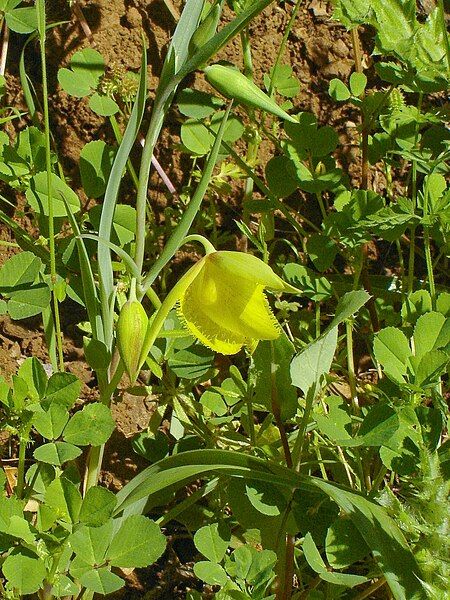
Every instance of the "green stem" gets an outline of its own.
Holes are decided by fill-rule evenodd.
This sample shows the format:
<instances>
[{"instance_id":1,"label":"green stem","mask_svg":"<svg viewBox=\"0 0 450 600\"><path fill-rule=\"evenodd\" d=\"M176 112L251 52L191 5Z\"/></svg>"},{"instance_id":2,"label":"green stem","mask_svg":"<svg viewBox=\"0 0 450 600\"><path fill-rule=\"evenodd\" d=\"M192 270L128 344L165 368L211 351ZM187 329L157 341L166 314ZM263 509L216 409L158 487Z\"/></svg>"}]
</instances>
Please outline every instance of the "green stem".
<instances>
[{"instance_id":1,"label":"green stem","mask_svg":"<svg viewBox=\"0 0 450 600\"><path fill-rule=\"evenodd\" d=\"M354 414L359 414L359 407L356 388L356 379L354 361L353 338L353 333L352 324L350 320L346 320L346 335L347 357L348 373L350 390L351 398L351 402Z\"/></svg>"},{"instance_id":2,"label":"green stem","mask_svg":"<svg viewBox=\"0 0 450 600\"><path fill-rule=\"evenodd\" d=\"M21 435L19 439L19 454L18 458L17 481L15 491L18 499L22 499L24 489L25 479L25 466L26 446L29 440L28 435L26 436Z\"/></svg>"},{"instance_id":3,"label":"green stem","mask_svg":"<svg viewBox=\"0 0 450 600\"><path fill-rule=\"evenodd\" d=\"M361 189L365 190L368 189L369 181L369 171L368 148L368 138L369 130L365 125L365 118L362 110L360 115L361 121ZM362 53L358 30L357 26L351 30L351 37L356 73L363 73L363 67L361 57ZM365 96L363 92L362 97Z\"/></svg>"},{"instance_id":4,"label":"green stem","mask_svg":"<svg viewBox=\"0 0 450 600\"><path fill-rule=\"evenodd\" d=\"M202 266L200 261L190 268L169 292L159 308L150 319L143 345L138 370L140 370L146 359L169 313L178 301L181 295L186 288L193 280L197 275Z\"/></svg>"},{"instance_id":5,"label":"green stem","mask_svg":"<svg viewBox=\"0 0 450 600\"><path fill-rule=\"evenodd\" d=\"M321 309L320 302L316 302L315 307L315 320L316 338L320 337L321 327Z\"/></svg>"},{"instance_id":6,"label":"green stem","mask_svg":"<svg viewBox=\"0 0 450 600\"><path fill-rule=\"evenodd\" d=\"M156 293L153 289L153 288L149 287L146 291L145 294L150 300L155 310L158 310L162 304L161 301Z\"/></svg>"},{"instance_id":7,"label":"green stem","mask_svg":"<svg viewBox=\"0 0 450 600\"><path fill-rule=\"evenodd\" d=\"M123 137L117 122L115 115L111 115L110 118L110 123L113 130L114 135L118 144L122 142ZM133 165L130 158L128 158L127 163L127 169L131 178L137 191L139 184L139 180Z\"/></svg>"},{"instance_id":8,"label":"green stem","mask_svg":"<svg viewBox=\"0 0 450 600\"><path fill-rule=\"evenodd\" d=\"M274 345L272 341L270 342L271 352L271 365L270 369L271 383L271 406L282 444L285 458L286 466L292 469L294 466L285 427L281 415L281 405L278 393L278 388L276 378L276 373L278 366L275 361L274 350ZM292 594L294 571L294 535L285 532L284 525L281 532L285 537L284 543L285 543L284 561L280 564L280 578L276 595L276 600L289 600Z\"/></svg>"},{"instance_id":9,"label":"green stem","mask_svg":"<svg viewBox=\"0 0 450 600\"><path fill-rule=\"evenodd\" d=\"M322 217L324 219L326 218L327 214L326 210L321 193L316 192L318 193L315 194L318 202Z\"/></svg>"},{"instance_id":10,"label":"green stem","mask_svg":"<svg viewBox=\"0 0 450 600\"><path fill-rule=\"evenodd\" d=\"M426 262L427 268L428 278L430 293L432 304L432 309L436 311L436 293L432 261L430 243L430 235L428 226L424 226L424 245Z\"/></svg>"},{"instance_id":11,"label":"green stem","mask_svg":"<svg viewBox=\"0 0 450 600\"><path fill-rule=\"evenodd\" d=\"M295 441L292 453L292 458L295 470L298 472L300 471L301 462L306 436L306 432L315 397L316 387L312 386L307 392L305 400L305 406L302 418L300 424L296 440Z\"/></svg>"},{"instance_id":12,"label":"green stem","mask_svg":"<svg viewBox=\"0 0 450 600\"><path fill-rule=\"evenodd\" d=\"M274 77L284 52L288 39L288 38L293 26L299 10L303 0L297 0L297 1L292 11L291 16L284 32L282 40L279 46L275 62L272 70L271 75L270 83L268 91L268 95L271 96L273 95L274 87Z\"/></svg>"},{"instance_id":13,"label":"green stem","mask_svg":"<svg viewBox=\"0 0 450 600\"><path fill-rule=\"evenodd\" d=\"M247 28L241 32L241 41L243 53L244 73L249 80L253 82L253 66L250 39L248 28ZM248 143L246 161L250 166L254 166L257 157L260 139L257 129L253 129L250 134L251 136ZM248 225L250 216L247 208L247 202L252 199L254 188L254 182L252 178L248 176L245 182L244 194L242 202L243 204L243 221ZM251 120L254 120L254 110L249 109L249 115Z\"/></svg>"},{"instance_id":14,"label":"green stem","mask_svg":"<svg viewBox=\"0 0 450 600\"><path fill-rule=\"evenodd\" d=\"M245 76L251 80L253 80L253 64L252 59L250 39L248 27L242 30L240 35L243 54L244 70Z\"/></svg>"},{"instance_id":15,"label":"green stem","mask_svg":"<svg viewBox=\"0 0 450 600\"><path fill-rule=\"evenodd\" d=\"M100 446L92 446L89 451L83 488L84 496L90 487L97 485L99 479L102 463L105 445L104 444ZM120 360L110 382L107 384L107 380L98 373L100 393L100 402L109 407L111 402L112 397L119 383L124 372L124 366L122 361Z\"/></svg>"},{"instance_id":16,"label":"green stem","mask_svg":"<svg viewBox=\"0 0 450 600\"><path fill-rule=\"evenodd\" d=\"M275 361L274 352L274 345L272 341L270 342L271 352L271 365L270 369L271 385L271 406L273 415L274 415L276 424L279 431L284 453L286 465L289 469L293 467L292 457L284 424L281 415L281 408L278 394L278 390L276 378L276 373L278 366Z\"/></svg>"},{"instance_id":17,"label":"green stem","mask_svg":"<svg viewBox=\"0 0 450 600\"><path fill-rule=\"evenodd\" d=\"M64 371L64 361L62 343L62 334L59 310L59 303L54 288L57 280L56 265L55 233L54 224L54 211L52 191L51 143L50 142L50 132L48 98L47 72L45 48L46 38L46 25L45 0L36 0L36 7L40 45L40 49L42 73L43 99L44 123L45 147L47 186L48 208L49 245L50 257L50 270L52 294L55 325L55 331L58 354L58 367L60 371Z\"/></svg>"},{"instance_id":18,"label":"green stem","mask_svg":"<svg viewBox=\"0 0 450 600\"><path fill-rule=\"evenodd\" d=\"M208 254L216 252L216 249L212 243L208 239L201 235L195 234L190 234L184 238L180 244L180 246L192 241L196 241L202 244L205 250L205 253Z\"/></svg>"},{"instance_id":19,"label":"green stem","mask_svg":"<svg viewBox=\"0 0 450 600\"><path fill-rule=\"evenodd\" d=\"M252 397L252 391L250 388L247 393L245 400L247 408L248 426L249 430L250 442L252 448L256 447L256 439L255 430L254 417Z\"/></svg>"},{"instance_id":20,"label":"green stem","mask_svg":"<svg viewBox=\"0 0 450 600\"><path fill-rule=\"evenodd\" d=\"M374 592L386 584L386 580L384 576L383 576L372 584L367 588L356 596L355 596L354 600L363 600L367 598L371 597Z\"/></svg>"},{"instance_id":21,"label":"green stem","mask_svg":"<svg viewBox=\"0 0 450 600\"><path fill-rule=\"evenodd\" d=\"M412 293L414 285L414 273L415 251L415 227L411 227L410 242L409 254L408 267L408 284L407 289L408 295Z\"/></svg>"},{"instance_id":22,"label":"green stem","mask_svg":"<svg viewBox=\"0 0 450 600\"><path fill-rule=\"evenodd\" d=\"M402 304L403 304L405 292L405 268L403 254L400 241L398 238L395 241L399 259L400 272L401 282L401 300Z\"/></svg>"},{"instance_id":23,"label":"green stem","mask_svg":"<svg viewBox=\"0 0 450 600\"><path fill-rule=\"evenodd\" d=\"M434 277L433 264L431 255L430 236L429 225L424 225L423 229L424 231L424 247L430 293L432 304L432 309L436 311L436 293ZM423 215L425 219L428 215L429 179L430 175L427 176L424 192Z\"/></svg>"},{"instance_id":24,"label":"green stem","mask_svg":"<svg viewBox=\"0 0 450 600\"><path fill-rule=\"evenodd\" d=\"M414 271L415 249L415 238L416 228L411 226L410 246L410 250L408 268L408 293L412 293L414 285ZM414 159L412 162L412 179L411 186L412 212L415 214L417 207L417 163ZM420 92L417 106L419 114L421 110L423 99L423 92ZM416 123L414 147L417 146L419 131L419 125Z\"/></svg>"},{"instance_id":25,"label":"green stem","mask_svg":"<svg viewBox=\"0 0 450 600\"><path fill-rule=\"evenodd\" d=\"M448 76L450 79L450 43L447 31L447 28L445 16L444 0L438 0L438 5L440 25L441 25L442 33L446 50L447 68L448 72Z\"/></svg>"},{"instance_id":26,"label":"green stem","mask_svg":"<svg viewBox=\"0 0 450 600\"><path fill-rule=\"evenodd\" d=\"M166 94L156 96L152 112L152 116L147 133L143 149L140 168L136 201L136 224L135 261L140 272L142 272L143 268L145 248L146 230L146 217L147 193L151 164L153 152L162 126L165 112L164 107L167 100Z\"/></svg>"},{"instance_id":27,"label":"green stem","mask_svg":"<svg viewBox=\"0 0 450 600\"><path fill-rule=\"evenodd\" d=\"M379 487L382 483L388 471L388 469L383 465L373 480L372 485L369 496L372 497L377 493Z\"/></svg>"}]
</instances>

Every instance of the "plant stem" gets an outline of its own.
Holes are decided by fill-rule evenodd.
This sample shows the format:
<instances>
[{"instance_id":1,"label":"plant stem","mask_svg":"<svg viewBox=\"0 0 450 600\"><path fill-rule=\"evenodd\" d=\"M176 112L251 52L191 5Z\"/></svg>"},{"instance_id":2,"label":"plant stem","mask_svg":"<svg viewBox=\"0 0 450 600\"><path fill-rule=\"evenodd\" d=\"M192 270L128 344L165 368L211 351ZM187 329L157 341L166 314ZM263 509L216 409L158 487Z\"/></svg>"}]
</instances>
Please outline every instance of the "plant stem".
<instances>
[{"instance_id":1,"label":"plant stem","mask_svg":"<svg viewBox=\"0 0 450 600\"><path fill-rule=\"evenodd\" d=\"M361 110L361 185L361 189L368 190L369 178L368 142L368 136L369 130L365 123L364 115ZM361 46L358 31L358 27L354 27L351 31L351 37L356 73L363 73L363 69L361 57Z\"/></svg>"},{"instance_id":2,"label":"plant stem","mask_svg":"<svg viewBox=\"0 0 450 600\"><path fill-rule=\"evenodd\" d=\"M438 0L438 4L439 18L445 45L446 51L447 66L448 76L450 79L450 43L447 32L447 28L445 16L444 0Z\"/></svg>"},{"instance_id":3,"label":"plant stem","mask_svg":"<svg viewBox=\"0 0 450 600\"><path fill-rule=\"evenodd\" d=\"M46 37L46 25L45 0L36 0L36 7L40 45L40 50L42 70L43 101L44 121L45 149L47 184L48 208L49 243L50 259L50 273L53 304L53 308L55 323L55 331L58 355L58 369L64 372L64 361L62 343L62 334L59 310L59 303L54 289L57 280L56 265L55 233L54 226L54 211L52 191L52 178L51 155L50 132L48 98L47 74L45 49Z\"/></svg>"},{"instance_id":4,"label":"plant stem","mask_svg":"<svg viewBox=\"0 0 450 600\"><path fill-rule=\"evenodd\" d=\"M208 239L201 235L197 234L190 234L183 239L180 246L192 241L196 241L202 244L204 248L206 254L208 254L216 252L216 249L212 243Z\"/></svg>"},{"instance_id":5,"label":"plant stem","mask_svg":"<svg viewBox=\"0 0 450 600\"><path fill-rule=\"evenodd\" d=\"M346 320L346 335L347 357L348 374L349 380L351 399L352 408L354 414L358 414L360 409L357 396L356 385L356 379L354 361L353 341L352 324L350 320Z\"/></svg>"},{"instance_id":6,"label":"plant stem","mask_svg":"<svg viewBox=\"0 0 450 600\"><path fill-rule=\"evenodd\" d=\"M405 268L403 254L400 241L398 238L395 241L398 255L399 259L399 263L401 276L401 300L402 304L403 304L405 292Z\"/></svg>"},{"instance_id":7,"label":"plant stem","mask_svg":"<svg viewBox=\"0 0 450 600\"><path fill-rule=\"evenodd\" d=\"M248 27L241 31L240 35L243 54L244 70L244 74L248 79L253 80L253 64L252 59L250 39Z\"/></svg>"},{"instance_id":8,"label":"plant stem","mask_svg":"<svg viewBox=\"0 0 450 600\"><path fill-rule=\"evenodd\" d=\"M287 468L293 468L293 463L286 432L281 416L281 412L276 379L276 374L277 366L274 359L274 348L272 340L270 343L272 359L271 362L271 404L272 412L274 415L275 421L280 434L280 438L283 448Z\"/></svg>"},{"instance_id":9,"label":"plant stem","mask_svg":"<svg viewBox=\"0 0 450 600\"><path fill-rule=\"evenodd\" d=\"M250 39L248 27L240 33L243 55L244 73L249 80L253 82L253 66ZM257 129L252 129L249 133L250 138L248 142L247 149L246 163L253 167L257 158L260 139L259 133ZM250 216L247 208L247 202L252 199L254 188L254 182L252 178L248 176L245 182L244 194L242 199L243 209L243 222L248 225ZM254 109L248 109L250 119L254 121ZM247 239L245 236L243 240L244 244L243 250L246 251L247 247Z\"/></svg>"},{"instance_id":10,"label":"plant stem","mask_svg":"<svg viewBox=\"0 0 450 600\"><path fill-rule=\"evenodd\" d=\"M370 596L377 590L381 587L386 584L386 580L385 577L382 577L376 581L372 584L365 590L354 597L354 600L364 600L364 599L369 597Z\"/></svg>"},{"instance_id":11,"label":"plant stem","mask_svg":"<svg viewBox=\"0 0 450 600\"><path fill-rule=\"evenodd\" d=\"M19 454L18 458L17 481L15 490L18 499L22 499L24 489L25 477L25 466L26 446L28 442L28 436L21 435L19 439Z\"/></svg>"},{"instance_id":12,"label":"plant stem","mask_svg":"<svg viewBox=\"0 0 450 600\"><path fill-rule=\"evenodd\" d=\"M317 192L315 193L318 202L322 217L324 219L326 218L327 214L326 210L321 193Z\"/></svg>"},{"instance_id":13,"label":"plant stem","mask_svg":"<svg viewBox=\"0 0 450 600\"><path fill-rule=\"evenodd\" d=\"M415 240L416 226L411 226L410 246L410 250L408 266L408 294L412 293L414 285L414 271L415 249ZM415 214L417 207L417 163L414 159L412 163L411 198L412 202L412 212ZM423 99L423 92L419 92L419 97L417 106L419 114L421 110ZM419 132L419 125L416 123L415 132L414 148L417 145Z\"/></svg>"},{"instance_id":14,"label":"plant stem","mask_svg":"<svg viewBox=\"0 0 450 600\"><path fill-rule=\"evenodd\" d=\"M321 306L319 301L318 300L315 304L315 322L316 338L320 337L321 327Z\"/></svg>"},{"instance_id":15,"label":"plant stem","mask_svg":"<svg viewBox=\"0 0 450 600\"><path fill-rule=\"evenodd\" d=\"M82 10L79 5L78 0L75 0L72 6L72 9L76 16L83 31L85 35L88 39L90 45L95 47L96 45L95 41L93 40L93 36L92 31L84 16Z\"/></svg>"},{"instance_id":16,"label":"plant stem","mask_svg":"<svg viewBox=\"0 0 450 600\"><path fill-rule=\"evenodd\" d=\"M0 56L0 75L4 76L5 72L9 41L9 28L7 24L5 19L3 18L2 26L3 31L1 51Z\"/></svg>"},{"instance_id":17,"label":"plant stem","mask_svg":"<svg viewBox=\"0 0 450 600\"><path fill-rule=\"evenodd\" d=\"M15 243L16 242L11 242L4 240L0 240L0 246L19 248L20 248L19 244Z\"/></svg>"},{"instance_id":18,"label":"plant stem","mask_svg":"<svg viewBox=\"0 0 450 600\"><path fill-rule=\"evenodd\" d=\"M164 106L167 99L164 93L156 97L152 112L152 116L144 143L140 167L136 203L136 238L135 242L136 248L134 257L139 271L142 272L144 259L146 232L146 215L147 191L152 160L153 152L163 121L165 112Z\"/></svg>"},{"instance_id":19,"label":"plant stem","mask_svg":"<svg viewBox=\"0 0 450 600\"><path fill-rule=\"evenodd\" d=\"M379 487L383 481L388 471L388 469L383 465L373 480L370 492L370 497L373 497L376 493L377 492Z\"/></svg>"},{"instance_id":20,"label":"plant stem","mask_svg":"<svg viewBox=\"0 0 450 600\"><path fill-rule=\"evenodd\" d=\"M436 311L436 293L434 277L432 257L431 257L430 234L429 225L423 225L424 237L424 247L428 278L430 293L432 304L432 309ZM425 219L428 215L428 207L429 187L428 183L430 174L426 180L424 195L423 215Z\"/></svg>"},{"instance_id":21,"label":"plant stem","mask_svg":"<svg viewBox=\"0 0 450 600\"><path fill-rule=\"evenodd\" d=\"M303 0L297 0L297 1L293 9L285 30L280 44L278 48L277 56L271 73L270 83L268 91L269 96L273 96L274 86L274 76L276 72L284 52L287 42L288 38L293 26L299 10Z\"/></svg>"},{"instance_id":22,"label":"plant stem","mask_svg":"<svg viewBox=\"0 0 450 600\"><path fill-rule=\"evenodd\" d=\"M123 137L116 119L115 115L109 116L111 126L113 130L114 135L118 144L122 142ZM138 187L138 183L139 184L137 175L133 165L129 157L127 160L127 169L137 191Z\"/></svg>"},{"instance_id":23,"label":"plant stem","mask_svg":"<svg viewBox=\"0 0 450 600\"><path fill-rule=\"evenodd\" d=\"M281 417L281 410L276 379L276 373L277 367L274 355L274 345L272 341L270 342L271 352L271 369L270 373L271 379L271 405L276 424L279 431L284 453L287 468L293 468L293 462L285 427ZM287 533L285 535L285 546L284 567L281 571L282 579L279 583L276 595L277 600L289 600L292 594L294 571L294 536Z\"/></svg>"},{"instance_id":24,"label":"plant stem","mask_svg":"<svg viewBox=\"0 0 450 600\"><path fill-rule=\"evenodd\" d=\"M98 484L102 463L105 444L98 446L91 446L89 452L83 486L83 496L92 487ZM122 361L120 360L109 383L98 374L100 393L100 402L109 407L114 393L119 383L124 372L124 366ZM111 368L114 368L113 364L118 354L115 353L111 362Z\"/></svg>"},{"instance_id":25,"label":"plant stem","mask_svg":"<svg viewBox=\"0 0 450 600\"><path fill-rule=\"evenodd\" d=\"M411 227L410 244L408 266L408 284L407 289L408 295L412 293L414 285L414 273L415 251L415 227Z\"/></svg>"},{"instance_id":26,"label":"plant stem","mask_svg":"<svg viewBox=\"0 0 450 600\"><path fill-rule=\"evenodd\" d=\"M430 234L428 226L424 226L424 246L428 277L429 286L431 299L432 303L432 309L436 311L436 293L432 261L430 243Z\"/></svg>"}]
</instances>

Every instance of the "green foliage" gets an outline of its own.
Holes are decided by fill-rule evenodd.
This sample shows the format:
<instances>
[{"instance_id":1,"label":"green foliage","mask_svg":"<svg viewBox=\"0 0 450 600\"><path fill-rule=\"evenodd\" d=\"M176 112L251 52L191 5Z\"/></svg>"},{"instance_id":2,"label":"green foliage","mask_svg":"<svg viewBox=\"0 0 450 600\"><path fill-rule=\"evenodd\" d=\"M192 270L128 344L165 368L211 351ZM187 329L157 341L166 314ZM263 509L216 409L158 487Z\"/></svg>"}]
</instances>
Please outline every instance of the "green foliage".
<instances>
[{"instance_id":1,"label":"green foliage","mask_svg":"<svg viewBox=\"0 0 450 600\"><path fill-rule=\"evenodd\" d=\"M74 376L63 373L54 374L48 379L40 363L34 358L26 361L15 378L13 387L2 384L2 402L6 417L5 422L8 429L18 434L22 444L28 443L34 431L51 441L36 448L32 454L36 462L23 481L24 472L19 464L17 488L18 497L0 498L0 530L3 534L2 542L11 539L1 550L7 554L1 569L8 589L14 589L21 594L30 594L41 590L44 580L49 578L55 595L79 594L80 585L93 592L108 594L124 586L124 580L111 571L111 567L144 567L156 561L165 550L166 541L157 524L142 515L131 515L116 527L113 515L117 502L115 494L100 486L90 487L82 498L78 472L73 462L81 453L83 445L99 446L106 441L114 427L109 408L99 403L87 405L71 417L69 411L78 396L81 384ZM28 498L37 503L37 520L31 524L28 509L20 496L25 487ZM51 560L43 560L43 556L57 558L54 571Z\"/></svg>"},{"instance_id":2,"label":"green foliage","mask_svg":"<svg viewBox=\"0 0 450 600\"><path fill-rule=\"evenodd\" d=\"M429 14L425 22L421 23L416 16L416 3L412 0L389 0L388 2L380 0L371 0L367 2L360 0L334 0L335 8L333 16L349 29L360 24L370 24L377 30L376 49L377 53L397 57L404 65L400 78L407 84L426 91L433 91L446 88L447 67L446 63L447 57L446 42L444 36L448 34L442 26L440 13L438 6ZM391 63L393 70L396 64ZM388 81L393 82L389 77Z\"/></svg>"},{"instance_id":3,"label":"green foliage","mask_svg":"<svg viewBox=\"0 0 450 600\"><path fill-rule=\"evenodd\" d=\"M297 65L283 63L295 13L289 23L274 63L261 73L252 62L252 20L270 1L230 2L236 16L221 26L222 2L187 1L169 45L149 111L146 51L138 74L106 60L93 48L78 50L56 76L63 91L88 105L113 130L115 147L98 138L82 147L78 167L84 197L76 195L47 112L49 90L26 71L27 55L23 51L18 69L32 125L14 128L21 114L15 106L0 109L0 123L9 125L0 135L0 179L8 190L0 219L11 232L12 250L0 268L0 313L14 319L41 318L51 366L27 357L8 381L0 377L0 421L17 465L15 483L0 472L0 554L2 595L11 600L37 593L41 598L110 596L123 587L129 569L146 568L178 553L175 537L163 535L181 526L194 539L190 559L198 590L187 593L189 598L273 600L277 595L319 598L364 597L374 583L396 600L442 599L447 590L449 460L447 391L450 345L450 294L446 277L449 244L448 119L439 94L447 90L449 49L441 0L426 17L418 16L413 0L335 0L334 17L356 37L359 25L368 25L362 44L373 34L374 69L369 80L358 61L348 78L330 80L328 104L348 102L343 109L357 125L350 133L327 122L327 113L299 112ZM115 431L114 406L127 393L153 402L148 424L131 442L134 449L147 463L117 494L99 484L103 451ZM211 316L210 329L224 331L224 349L270 314L269 340L245 336L242 352L225 358L199 342L175 313L190 291L174 284L195 274L204 293L198 301L221 305ZM170 175L164 151L153 157L166 115L176 100L184 186L165 201L153 202L150 163ZM76 312L67 301L71 325L85 309L87 321L74 324L82 332L85 360L95 372L88 403L78 377L65 371L59 308L68 299L79 304ZM207 253L233 249L237 230L248 253L261 257L255 271L230 269L228 287L221 287L221 266L209 279L188 267L200 241ZM23 7L18 0L0 0L6 28L38 38L41 61L45 67L45 2ZM209 64L225 44L239 34L242 47L243 65ZM198 69L232 104L198 88L176 88ZM143 152L133 149L144 122L148 128ZM251 302L244 298L242 280L255 279ZM139 318L125 319L130 302L139 306ZM6 98L8 77L0 77L0 96ZM266 271L274 287L264 285ZM121 379L125 368L133 381Z\"/></svg>"},{"instance_id":4,"label":"green foliage","mask_svg":"<svg viewBox=\"0 0 450 600\"><path fill-rule=\"evenodd\" d=\"M34 32L37 28L37 16L35 7L20 7L21 0L3 0L0 3L0 12L5 20L8 27L13 31L20 34L28 34Z\"/></svg>"}]
</instances>

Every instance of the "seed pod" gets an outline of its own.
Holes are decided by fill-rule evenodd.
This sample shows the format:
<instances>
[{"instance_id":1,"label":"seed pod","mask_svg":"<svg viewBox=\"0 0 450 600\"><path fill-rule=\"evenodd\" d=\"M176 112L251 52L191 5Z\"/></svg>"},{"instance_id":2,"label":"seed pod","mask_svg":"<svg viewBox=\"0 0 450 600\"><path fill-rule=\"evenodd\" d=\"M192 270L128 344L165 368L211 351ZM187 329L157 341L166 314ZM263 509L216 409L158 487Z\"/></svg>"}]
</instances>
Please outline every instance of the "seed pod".
<instances>
[{"instance_id":1,"label":"seed pod","mask_svg":"<svg viewBox=\"0 0 450 600\"><path fill-rule=\"evenodd\" d=\"M197 51L201 49L213 36L216 32L217 25L219 21L221 13L221 5L216 3L210 10L204 19L200 24L194 33L189 43L189 54L192 56Z\"/></svg>"},{"instance_id":2,"label":"seed pod","mask_svg":"<svg viewBox=\"0 0 450 600\"><path fill-rule=\"evenodd\" d=\"M138 374L139 360L145 337L148 323L148 317L141 303L135 300L128 300L121 309L117 325L117 344L119 352L132 383L136 380Z\"/></svg>"},{"instance_id":3,"label":"seed pod","mask_svg":"<svg viewBox=\"0 0 450 600\"><path fill-rule=\"evenodd\" d=\"M228 98L233 99L243 104L272 114L280 118L295 123L299 122L278 106L279 105L259 88L243 74L235 69L218 64L208 66L204 71L206 78L211 85L221 93Z\"/></svg>"}]
</instances>

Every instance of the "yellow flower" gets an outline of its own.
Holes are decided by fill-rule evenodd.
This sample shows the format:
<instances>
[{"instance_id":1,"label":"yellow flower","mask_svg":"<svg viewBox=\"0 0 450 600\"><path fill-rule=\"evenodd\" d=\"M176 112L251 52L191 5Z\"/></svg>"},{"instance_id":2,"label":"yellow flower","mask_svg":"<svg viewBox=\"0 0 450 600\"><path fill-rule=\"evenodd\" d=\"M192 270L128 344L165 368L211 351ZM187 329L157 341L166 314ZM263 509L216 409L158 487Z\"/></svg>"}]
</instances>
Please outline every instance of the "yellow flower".
<instances>
[{"instance_id":1,"label":"yellow flower","mask_svg":"<svg viewBox=\"0 0 450 600\"><path fill-rule=\"evenodd\" d=\"M179 298L179 314L189 331L203 343L215 351L225 354L235 354L245 345L253 352L260 340L273 340L279 337L281 330L264 294L264 289L268 288L277 291L298 291L277 276L269 266L256 257L244 253L228 251L219 251L206 254L179 282L181 292Z\"/></svg>"}]
</instances>

